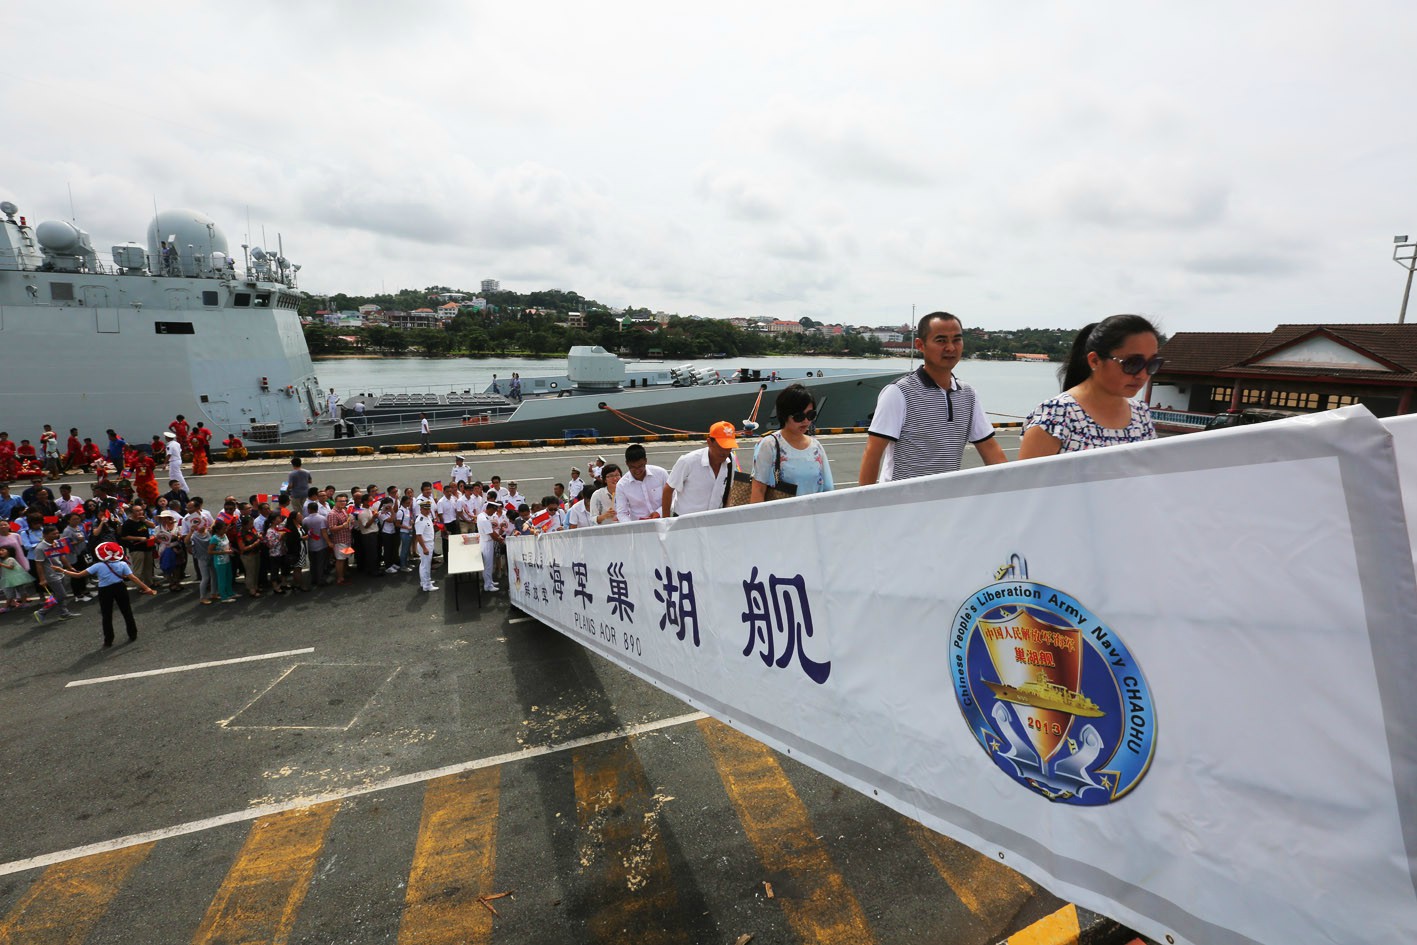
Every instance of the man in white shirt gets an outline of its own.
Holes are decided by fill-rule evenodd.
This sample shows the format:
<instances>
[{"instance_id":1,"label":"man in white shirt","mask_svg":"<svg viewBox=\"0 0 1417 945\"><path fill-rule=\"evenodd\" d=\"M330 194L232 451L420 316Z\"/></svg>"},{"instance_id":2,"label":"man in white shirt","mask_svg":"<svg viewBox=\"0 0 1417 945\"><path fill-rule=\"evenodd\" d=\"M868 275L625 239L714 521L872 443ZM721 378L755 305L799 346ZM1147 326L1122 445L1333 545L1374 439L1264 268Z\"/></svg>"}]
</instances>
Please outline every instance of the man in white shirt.
<instances>
[{"instance_id":1,"label":"man in white shirt","mask_svg":"<svg viewBox=\"0 0 1417 945\"><path fill-rule=\"evenodd\" d=\"M61 516L66 516L76 509L82 511L84 503L82 499L77 498L72 495L72 485L65 483L60 486L61 495L55 503L59 510Z\"/></svg>"},{"instance_id":2,"label":"man in white shirt","mask_svg":"<svg viewBox=\"0 0 1417 945\"><path fill-rule=\"evenodd\" d=\"M420 426L421 448L421 452L428 452L429 448L429 440L430 426L426 414L420 413Z\"/></svg>"},{"instance_id":3,"label":"man in white shirt","mask_svg":"<svg viewBox=\"0 0 1417 945\"><path fill-rule=\"evenodd\" d=\"M340 416L340 401L336 393L334 388L331 388L328 397L328 411L332 422L338 420Z\"/></svg>"},{"instance_id":4,"label":"man in white shirt","mask_svg":"<svg viewBox=\"0 0 1417 945\"><path fill-rule=\"evenodd\" d=\"M495 544L502 539L496 534L496 527L491 517L500 508L496 501L488 501L483 511L478 514L476 522L483 563L483 589L492 593L500 588L494 583L495 553Z\"/></svg>"},{"instance_id":5,"label":"man in white shirt","mask_svg":"<svg viewBox=\"0 0 1417 945\"><path fill-rule=\"evenodd\" d=\"M513 481L508 483L507 490L501 497L502 505L503 509L517 509L522 505L527 503L526 499L519 493L517 483Z\"/></svg>"},{"instance_id":6,"label":"man in white shirt","mask_svg":"<svg viewBox=\"0 0 1417 945\"><path fill-rule=\"evenodd\" d=\"M585 485L583 481L580 477L580 471L573 467L571 470L571 475L566 487L566 491L569 499L573 501L580 497Z\"/></svg>"},{"instance_id":7,"label":"man in white shirt","mask_svg":"<svg viewBox=\"0 0 1417 945\"><path fill-rule=\"evenodd\" d=\"M688 453L678 459L668 477L662 499L662 513L666 518L672 513L679 516L722 507L728 478L732 472L732 452L737 446L734 425L728 421L719 421L711 426L706 446Z\"/></svg>"},{"instance_id":8,"label":"man in white shirt","mask_svg":"<svg viewBox=\"0 0 1417 945\"><path fill-rule=\"evenodd\" d=\"M414 521L414 547L419 557L420 588L425 592L431 592L439 589L432 581L432 566L434 535L435 529L430 501L421 497L418 501L418 514Z\"/></svg>"},{"instance_id":9,"label":"man in white shirt","mask_svg":"<svg viewBox=\"0 0 1417 945\"><path fill-rule=\"evenodd\" d=\"M661 467L648 464L644 445L636 443L626 448L625 457L629 474L621 479L617 488L615 505L617 522L627 522L661 518L663 514L663 491L667 481L668 472Z\"/></svg>"},{"instance_id":10,"label":"man in white shirt","mask_svg":"<svg viewBox=\"0 0 1417 945\"><path fill-rule=\"evenodd\" d=\"M603 472L606 462L603 457L597 456L588 466L588 472L593 482L603 478Z\"/></svg>"},{"instance_id":11,"label":"man in white shirt","mask_svg":"<svg viewBox=\"0 0 1417 945\"><path fill-rule=\"evenodd\" d=\"M182 464L181 445L172 431L167 431L163 434L166 439L166 448L169 470L168 476L169 480L176 480L183 491L190 491L182 471Z\"/></svg>"},{"instance_id":12,"label":"man in white shirt","mask_svg":"<svg viewBox=\"0 0 1417 945\"><path fill-rule=\"evenodd\" d=\"M450 475L450 480L463 485L467 485L471 480L472 469L464 463L465 458L462 454L455 457L455 465L451 468Z\"/></svg>"},{"instance_id":13,"label":"man in white shirt","mask_svg":"<svg viewBox=\"0 0 1417 945\"><path fill-rule=\"evenodd\" d=\"M591 526L592 521L587 504L583 498L577 498L572 504L567 514L567 528L573 529Z\"/></svg>"},{"instance_id":14,"label":"man in white shirt","mask_svg":"<svg viewBox=\"0 0 1417 945\"><path fill-rule=\"evenodd\" d=\"M450 484L441 497L436 502L433 507L444 528L443 534L444 540L444 555L446 556L451 540L450 536L457 533L458 487L454 484Z\"/></svg>"}]
</instances>

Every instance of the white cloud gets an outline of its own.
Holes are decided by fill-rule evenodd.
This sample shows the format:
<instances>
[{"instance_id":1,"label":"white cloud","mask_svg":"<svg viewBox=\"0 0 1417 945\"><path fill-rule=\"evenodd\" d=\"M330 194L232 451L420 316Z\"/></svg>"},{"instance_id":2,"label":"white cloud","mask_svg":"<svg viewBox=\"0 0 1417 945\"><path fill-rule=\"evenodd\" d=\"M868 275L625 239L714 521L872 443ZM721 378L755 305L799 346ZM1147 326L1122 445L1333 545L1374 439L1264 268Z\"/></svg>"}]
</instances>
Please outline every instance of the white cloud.
<instances>
[{"instance_id":1,"label":"white cloud","mask_svg":"<svg viewBox=\"0 0 1417 945\"><path fill-rule=\"evenodd\" d=\"M180 17L134 17L112 5L80 1L8 11L6 41L25 55L0 68L8 84L0 193L37 221L76 215L100 248L141 236L156 203L208 212L235 243L282 237L308 288L352 292L498 278L524 289L563 287L606 302L714 315L761 313L858 321L919 306L958 309L972 325L1077 324L1101 314L1137 308L1161 316L1169 328L1265 328L1283 319L1390 319L1400 300L1403 273L1389 261L1391 234L1417 229L1417 190L1408 168L1416 139L1398 116L1410 110L1403 84L1417 11L1397 1L1305 11L1269 0L1239 6L1031 3L1028 11L892 2L871 10L829 1L811 13L732 0L704 14L633 1L608 7L439 4L406 10L368 1L185 7Z\"/></svg>"}]
</instances>

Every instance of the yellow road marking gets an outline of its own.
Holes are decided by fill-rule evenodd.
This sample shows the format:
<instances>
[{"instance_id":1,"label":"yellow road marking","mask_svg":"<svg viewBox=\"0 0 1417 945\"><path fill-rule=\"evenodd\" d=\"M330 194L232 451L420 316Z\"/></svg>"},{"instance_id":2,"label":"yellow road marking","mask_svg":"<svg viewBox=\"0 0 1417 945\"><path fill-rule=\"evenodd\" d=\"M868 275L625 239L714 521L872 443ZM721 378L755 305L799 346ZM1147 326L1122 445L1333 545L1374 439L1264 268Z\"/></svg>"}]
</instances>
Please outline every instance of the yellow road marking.
<instances>
[{"instance_id":1,"label":"yellow road marking","mask_svg":"<svg viewBox=\"0 0 1417 945\"><path fill-rule=\"evenodd\" d=\"M579 855L586 882L585 900L597 907L588 922L594 941L651 945L691 942L679 905L666 846L659 827L660 806L665 799L654 795L631 743L625 740L577 750L572 757L580 832Z\"/></svg>"},{"instance_id":2,"label":"yellow road marking","mask_svg":"<svg viewBox=\"0 0 1417 945\"><path fill-rule=\"evenodd\" d=\"M492 894L501 768L494 767L436 779L427 785L422 815L398 939L399 945L443 945L447 943L475 945L492 941L493 915L477 902L478 897Z\"/></svg>"},{"instance_id":3,"label":"yellow road marking","mask_svg":"<svg viewBox=\"0 0 1417 945\"><path fill-rule=\"evenodd\" d=\"M1024 877L1006 866L976 852L915 822L911 822L909 828L914 838L961 903L976 917L986 922L1014 915L1021 904L1037 892L1036 887ZM991 931L998 931L996 925Z\"/></svg>"},{"instance_id":4,"label":"yellow road marking","mask_svg":"<svg viewBox=\"0 0 1417 945\"><path fill-rule=\"evenodd\" d=\"M1076 908L1073 904L1069 904L1051 915L1034 923L1027 928L1009 937L1007 945L1077 945L1080 932L1080 926Z\"/></svg>"},{"instance_id":5,"label":"yellow road marking","mask_svg":"<svg viewBox=\"0 0 1417 945\"><path fill-rule=\"evenodd\" d=\"M801 941L824 944L862 945L874 941L862 908L837 871L827 848L817 839L807 811L768 747L714 720L706 719L698 724L746 832L772 882L776 900Z\"/></svg>"},{"instance_id":6,"label":"yellow road marking","mask_svg":"<svg viewBox=\"0 0 1417 945\"><path fill-rule=\"evenodd\" d=\"M276 814L256 820L239 855L214 898L193 940L194 945L219 945L262 942L286 943L294 920L306 894L328 829L340 802L329 802L315 806Z\"/></svg>"},{"instance_id":7,"label":"yellow road marking","mask_svg":"<svg viewBox=\"0 0 1417 945\"><path fill-rule=\"evenodd\" d=\"M77 945L86 939L132 871L148 856L155 844L147 843L75 861L55 865L45 870L0 926L0 942L5 945Z\"/></svg>"}]
</instances>

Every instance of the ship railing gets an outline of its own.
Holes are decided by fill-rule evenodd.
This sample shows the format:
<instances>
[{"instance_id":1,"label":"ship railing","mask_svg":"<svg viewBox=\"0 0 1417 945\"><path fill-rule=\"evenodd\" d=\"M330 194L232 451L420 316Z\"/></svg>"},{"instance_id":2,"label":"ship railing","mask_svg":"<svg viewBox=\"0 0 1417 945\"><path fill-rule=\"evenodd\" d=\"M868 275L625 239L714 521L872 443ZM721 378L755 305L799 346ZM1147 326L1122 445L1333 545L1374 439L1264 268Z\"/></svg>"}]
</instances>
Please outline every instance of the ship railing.
<instances>
[{"instance_id":1,"label":"ship railing","mask_svg":"<svg viewBox=\"0 0 1417 945\"><path fill-rule=\"evenodd\" d=\"M1175 428L1191 430L1203 430L1215 415L1211 414L1183 411L1179 411L1152 409L1150 413L1155 424Z\"/></svg>"}]
</instances>

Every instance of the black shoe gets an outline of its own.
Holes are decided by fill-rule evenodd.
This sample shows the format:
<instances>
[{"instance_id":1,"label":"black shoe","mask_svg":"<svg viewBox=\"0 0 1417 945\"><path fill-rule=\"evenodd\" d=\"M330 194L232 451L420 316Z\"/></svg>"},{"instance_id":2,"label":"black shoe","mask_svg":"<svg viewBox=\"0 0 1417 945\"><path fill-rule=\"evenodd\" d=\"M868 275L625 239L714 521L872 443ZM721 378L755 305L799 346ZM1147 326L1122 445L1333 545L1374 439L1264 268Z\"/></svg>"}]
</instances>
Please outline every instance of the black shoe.
<instances>
[{"instance_id":1,"label":"black shoe","mask_svg":"<svg viewBox=\"0 0 1417 945\"><path fill-rule=\"evenodd\" d=\"M114 640L105 640L102 645L102 648L111 648L114 644Z\"/></svg>"},{"instance_id":2,"label":"black shoe","mask_svg":"<svg viewBox=\"0 0 1417 945\"><path fill-rule=\"evenodd\" d=\"M128 642L135 642L137 638L137 634L136 633L128 635Z\"/></svg>"}]
</instances>

